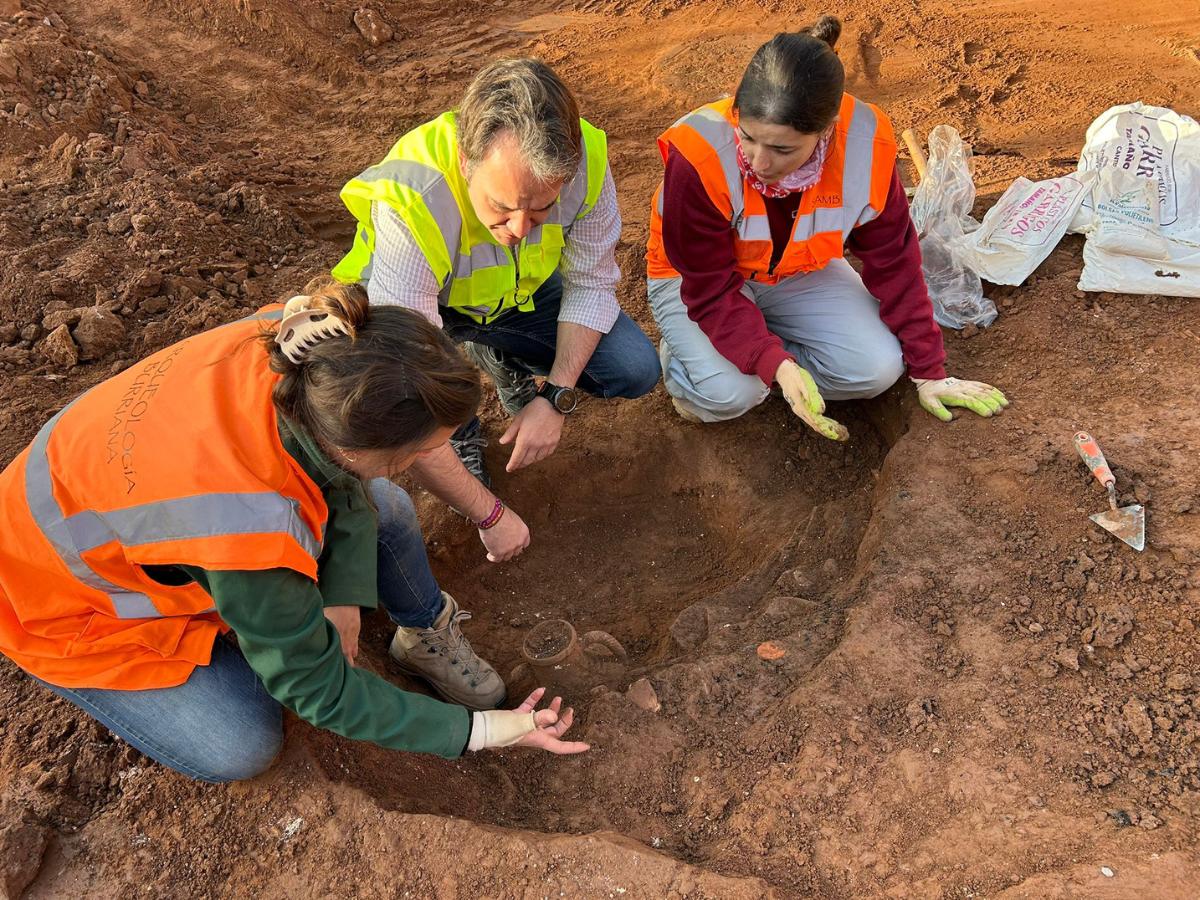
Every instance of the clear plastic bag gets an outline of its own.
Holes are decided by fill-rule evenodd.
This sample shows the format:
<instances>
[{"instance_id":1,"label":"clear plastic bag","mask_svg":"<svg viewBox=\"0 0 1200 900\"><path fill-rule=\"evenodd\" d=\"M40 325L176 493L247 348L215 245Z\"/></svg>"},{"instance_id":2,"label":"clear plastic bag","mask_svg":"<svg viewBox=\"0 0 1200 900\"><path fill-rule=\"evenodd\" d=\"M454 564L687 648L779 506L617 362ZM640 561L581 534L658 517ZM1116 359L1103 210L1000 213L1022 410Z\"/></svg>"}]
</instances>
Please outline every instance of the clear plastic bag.
<instances>
[{"instance_id":1,"label":"clear plastic bag","mask_svg":"<svg viewBox=\"0 0 1200 900\"><path fill-rule=\"evenodd\" d=\"M938 323L958 330L969 324L984 328L995 320L998 313L993 302L983 297L981 278L965 264L955 246L980 226L969 214L974 203L975 190L970 167L970 151L955 128L940 124L930 133L928 166L914 196L911 211L920 239L924 274Z\"/></svg>"}]
</instances>

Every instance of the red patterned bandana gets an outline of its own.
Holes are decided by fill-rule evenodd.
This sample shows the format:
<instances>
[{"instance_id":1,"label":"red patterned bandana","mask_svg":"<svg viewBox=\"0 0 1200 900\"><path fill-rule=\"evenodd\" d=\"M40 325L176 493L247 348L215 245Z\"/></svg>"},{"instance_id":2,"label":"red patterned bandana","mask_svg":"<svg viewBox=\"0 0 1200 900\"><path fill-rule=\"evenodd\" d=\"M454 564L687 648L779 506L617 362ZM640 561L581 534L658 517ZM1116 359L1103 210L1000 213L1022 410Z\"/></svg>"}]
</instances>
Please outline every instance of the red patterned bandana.
<instances>
[{"instance_id":1,"label":"red patterned bandana","mask_svg":"<svg viewBox=\"0 0 1200 900\"><path fill-rule=\"evenodd\" d=\"M740 135L735 128L735 135L738 167L743 176L753 189L768 198L780 198L815 185L820 179L832 131L828 131L820 138L810 158L798 168L780 180L770 185L766 184L755 174L743 152Z\"/></svg>"}]
</instances>

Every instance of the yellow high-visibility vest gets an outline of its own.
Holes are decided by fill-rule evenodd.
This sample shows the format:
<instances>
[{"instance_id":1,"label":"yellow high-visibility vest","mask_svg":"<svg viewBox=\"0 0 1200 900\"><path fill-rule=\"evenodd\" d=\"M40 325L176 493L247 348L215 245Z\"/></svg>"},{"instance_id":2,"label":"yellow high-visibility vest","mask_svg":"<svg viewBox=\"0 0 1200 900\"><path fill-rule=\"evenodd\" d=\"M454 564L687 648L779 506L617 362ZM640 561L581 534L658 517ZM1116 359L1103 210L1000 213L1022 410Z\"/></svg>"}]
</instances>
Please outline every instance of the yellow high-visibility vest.
<instances>
[{"instance_id":1,"label":"yellow high-visibility vest","mask_svg":"<svg viewBox=\"0 0 1200 900\"><path fill-rule=\"evenodd\" d=\"M383 160L347 183L339 196L359 223L351 249L333 269L331 274L342 283L369 282L377 237L370 212L373 202L384 202L404 221L441 287L440 302L484 323L513 308L532 311L534 293L558 268L565 239L574 223L593 209L602 190L607 164L606 134L580 119L584 158L575 176L565 184L547 222L534 228L516 249L503 246L476 216L468 194L468 184L460 169L455 114L452 110L402 136Z\"/></svg>"}]
</instances>

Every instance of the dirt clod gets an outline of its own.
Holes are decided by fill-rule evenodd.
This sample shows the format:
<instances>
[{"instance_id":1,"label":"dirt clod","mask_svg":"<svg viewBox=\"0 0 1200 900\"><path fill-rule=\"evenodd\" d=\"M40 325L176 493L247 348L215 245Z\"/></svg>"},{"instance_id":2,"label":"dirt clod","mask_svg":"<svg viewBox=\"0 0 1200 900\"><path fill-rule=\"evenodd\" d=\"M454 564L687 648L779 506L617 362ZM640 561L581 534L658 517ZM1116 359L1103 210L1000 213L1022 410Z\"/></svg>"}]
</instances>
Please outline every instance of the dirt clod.
<instances>
[{"instance_id":1,"label":"dirt clod","mask_svg":"<svg viewBox=\"0 0 1200 900\"><path fill-rule=\"evenodd\" d=\"M657 712L662 708L654 687L648 679L640 678L628 687L626 691L626 697L636 706L648 712Z\"/></svg>"},{"instance_id":2,"label":"dirt clod","mask_svg":"<svg viewBox=\"0 0 1200 900\"><path fill-rule=\"evenodd\" d=\"M373 9L364 7L357 10L354 15L354 25L371 46L377 47L392 40L394 33L393 28L382 18L381 14Z\"/></svg>"},{"instance_id":3,"label":"dirt clod","mask_svg":"<svg viewBox=\"0 0 1200 900\"><path fill-rule=\"evenodd\" d=\"M79 349L72 337L70 329L66 324L61 324L49 334L41 344L41 351L52 363L61 368L71 368L79 363Z\"/></svg>"},{"instance_id":4,"label":"dirt clod","mask_svg":"<svg viewBox=\"0 0 1200 900\"><path fill-rule=\"evenodd\" d=\"M120 318L111 311L102 307L89 307L83 311L72 333L79 346L79 359L84 360L93 360L102 358L110 352L121 346L125 338L125 328Z\"/></svg>"},{"instance_id":5,"label":"dirt clod","mask_svg":"<svg viewBox=\"0 0 1200 900\"><path fill-rule=\"evenodd\" d=\"M10 898L19 898L26 888L38 875L52 832L49 828L27 823L6 825L0 829L0 895Z\"/></svg>"}]
</instances>

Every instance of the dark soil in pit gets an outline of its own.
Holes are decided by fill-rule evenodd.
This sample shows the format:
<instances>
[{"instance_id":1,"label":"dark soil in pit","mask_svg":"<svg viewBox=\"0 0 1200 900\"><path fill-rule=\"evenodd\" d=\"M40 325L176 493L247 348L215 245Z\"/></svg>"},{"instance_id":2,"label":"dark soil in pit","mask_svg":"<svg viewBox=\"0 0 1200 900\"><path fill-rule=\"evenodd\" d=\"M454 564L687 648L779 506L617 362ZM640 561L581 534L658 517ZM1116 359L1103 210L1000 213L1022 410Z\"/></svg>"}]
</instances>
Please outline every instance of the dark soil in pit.
<instances>
[{"instance_id":1,"label":"dark soil in pit","mask_svg":"<svg viewBox=\"0 0 1200 900\"><path fill-rule=\"evenodd\" d=\"M636 403L590 403L571 418L556 456L511 478L501 472L508 451L493 445L491 462L503 495L531 526L534 543L514 566L490 566L469 526L418 495L437 576L474 616L465 629L479 650L508 672L530 627L553 617L614 634L631 652L626 679L649 678L662 710L646 713L616 687L572 698L590 754L563 760L512 751L443 762L354 744L291 719L282 759L254 784L201 786L154 765L7 664L0 664L0 893L29 896L298 896L763 898L1196 897L1200 790L1200 486L1193 461L1200 425L1193 396L1200 303L1163 297L1077 294L1081 243L1068 238L1020 288L988 288L1002 316L969 341L948 334L951 372L997 382L1015 403L999 421L934 422L902 387L876 403L838 407L855 440L839 448L805 434L776 400L734 424L701 428L680 423L661 390ZM336 194L346 178L379 158L400 132L449 108L485 58L526 52L549 60L578 91L584 115L607 132L625 227L619 249L622 306L653 334L642 282L647 210L662 168L653 139L680 114L731 89L739 54L809 15L741 0L370 4L395 28L393 41L370 48L352 25L360 0L297 4L268 0L0 0L0 461L11 459L50 415L87 387L161 346L287 295L339 258L351 229ZM848 11L840 48L852 90L921 134L946 121L974 144L980 215L1018 175L1039 179L1072 170L1088 123L1110 105L1137 99L1200 115L1195 23L1178 3L1146 0L1133 23L1101 7L1051 0L1019 11L1003 0L906 6L869 0ZM1136 555L1088 522L1104 497L1074 454L1070 435L1082 428L1098 437L1117 473L1122 502L1148 508L1147 551ZM44 324L97 304L120 317L125 334L74 367L46 360ZM385 616L365 621L361 662L391 679ZM503 421L492 399L484 418L494 439ZM754 650L767 639L784 653L766 662Z\"/></svg>"}]
</instances>

